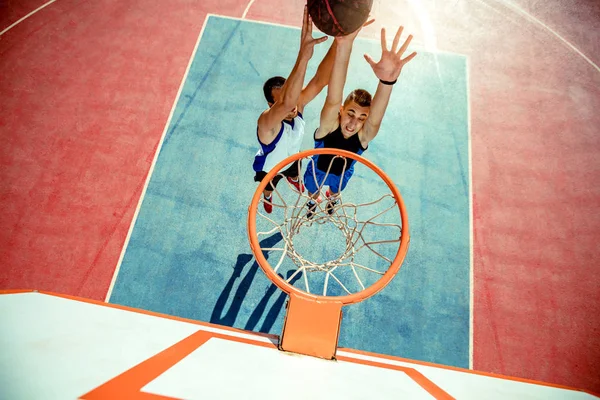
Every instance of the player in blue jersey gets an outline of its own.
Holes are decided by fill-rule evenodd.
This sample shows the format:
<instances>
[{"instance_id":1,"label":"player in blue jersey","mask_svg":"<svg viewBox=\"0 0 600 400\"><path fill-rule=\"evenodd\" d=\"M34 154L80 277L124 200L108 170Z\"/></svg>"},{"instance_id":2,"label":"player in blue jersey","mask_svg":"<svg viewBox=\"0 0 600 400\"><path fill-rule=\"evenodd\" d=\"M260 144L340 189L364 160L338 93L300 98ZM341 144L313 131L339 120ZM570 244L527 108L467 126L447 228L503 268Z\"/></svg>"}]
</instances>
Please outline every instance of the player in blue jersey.
<instances>
[{"instance_id":1,"label":"player in blue jersey","mask_svg":"<svg viewBox=\"0 0 600 400\"><path fill-rule=\"evenodd\" d=\"M332 68L336 45L334 40L331 47L319 66L315 75L306 87L302 88L305 77L308 62L312 56L315 45L326 40L326 36L315 39L312 35L312 22L305 6L302 26L300 48L296 62L287 80L281 76L273 77L266 81L263 87L263 91L269 107L260 116L257 123L257 136L260 147L254 159L253 168L255 172L254 180L260 182L274 166L286 158L300 151L304 131L305 123L303 116L304 107L317 96L328 83ZM296 162L282 173L293 186L299 191L304 191L304 187L299 180L300 163ZM265 199L263 203L266 212L270 213L272 209L271 196L274 189L281 177L278 173L269 183L263 193Z\"/></svg>"},{"instance_id":2,"label":"player in blue jersey","mask_svg":"<svg viewBox=\"0 0 600 400\"><path fill-rule=\"evenodd\" d=\"M360 29L349 35L336 37L337 47L327 92L327 97L320 116L320 124L314 135L315 148L333 148L347 150L361 155L368 147L370 141L374 139L378 132L393 88L405 64L416 56L416 51L401 59L412 38L410 34L398 50L398 46L404 27L400 27L395 35L391 49L387 49L385 29L381 29L381 41L382 53L380 61L376 62L368 55L363 55L380 81L373 97L364 89L353 90L342 103L343 93L352 46ZM326 196L327 200L326 209L328 213L332 214L340 192L345 188L354 171L354 161L340 158L333 159L331 155L318 155L309 162L304 177L304 182L311 198L308 204L308 219L313 216L317 206L315 202L319 195L319 188L327 186Z\"/></svg>"}]
</instances>

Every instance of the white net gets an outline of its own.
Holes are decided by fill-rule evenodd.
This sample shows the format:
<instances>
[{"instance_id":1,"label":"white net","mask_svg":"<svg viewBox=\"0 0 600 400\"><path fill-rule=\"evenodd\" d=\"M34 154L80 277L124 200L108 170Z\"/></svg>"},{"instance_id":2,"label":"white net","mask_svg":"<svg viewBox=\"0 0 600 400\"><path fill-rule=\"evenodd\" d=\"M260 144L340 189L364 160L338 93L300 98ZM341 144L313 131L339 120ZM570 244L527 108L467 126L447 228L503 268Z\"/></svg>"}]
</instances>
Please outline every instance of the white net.
<instances>
[{"instance_id":1,"label":"white net","mask_svg":"<svg viewBox=\"0 0 600 400\"><path fill-rule=\"evenodd\" d=\"M256 222L257 236L263 252L273 270L289 283L305 292L326 296L340 296L357 293L372 285L384 275L392 263L398 251L402 234L401 216L396 199L384 181L373 170L357 161L352 167L352 160L339 156L331 156L326 172L316 176L316 157L307 157L301 161L309 172L297 171L298 165L290 164L279 173L279 181L268 204L272 204L273 212L267 213L264 208L265 198L261 197L257 211ZM329 180L336 163L342 174L353 173L347 187L341 190L341 180ZM301 186L312 179L313 185L309 185L304 192L298 191L293 182L287 178L297 176ZM310 196L308 188L317 186L318 190ZM327 186L334 181L334 187Z\"/></svg>"}]
</instances>

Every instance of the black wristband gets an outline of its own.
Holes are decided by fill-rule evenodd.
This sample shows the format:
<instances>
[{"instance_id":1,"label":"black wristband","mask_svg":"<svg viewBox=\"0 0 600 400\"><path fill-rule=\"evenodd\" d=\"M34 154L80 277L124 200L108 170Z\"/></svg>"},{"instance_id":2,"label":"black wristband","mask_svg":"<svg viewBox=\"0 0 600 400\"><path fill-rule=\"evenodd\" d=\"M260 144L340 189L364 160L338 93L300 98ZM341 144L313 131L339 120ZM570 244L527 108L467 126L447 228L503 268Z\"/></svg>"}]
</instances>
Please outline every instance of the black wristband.
<instances>
[{"instance_id":1,"label":"black wristband","mask_svg":"<svg viewBox=\"0 0 600 400\"><path fill-rule=\"evenodd\" d=\"M397 79L393 81L385 81L380 79L380 82L385 85L394 85L397 81Z\"/></svg>"}]
</instances>

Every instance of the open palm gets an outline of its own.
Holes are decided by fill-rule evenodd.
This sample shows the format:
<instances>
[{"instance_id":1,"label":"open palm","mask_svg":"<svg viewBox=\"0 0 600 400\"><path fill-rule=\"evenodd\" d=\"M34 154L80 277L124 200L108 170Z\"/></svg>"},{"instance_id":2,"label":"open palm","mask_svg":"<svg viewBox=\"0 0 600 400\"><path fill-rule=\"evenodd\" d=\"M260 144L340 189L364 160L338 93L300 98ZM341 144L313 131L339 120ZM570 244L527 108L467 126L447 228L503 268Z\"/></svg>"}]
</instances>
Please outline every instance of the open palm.
<instances>
[{"instance_id":1,"label":"open palm","mask_svg":"<svg viewBox=\"0 0 600 400\"><path fill-rule=\"evenodd\" d=\"M404 65L406 64L415 57L417 53L413 52L405 58L401 57L408 47L412 39L412 35L409 35L401 47L397 50L401 35L404 27L400 26L394 38L391 49L387 49L385 28L382 28L381 33L381 40L382 52L381 59L376 63L369 55L365 54L364 56L366 60L371 66L378 79L385 81L395 81L399 76Z\"/></svg>"}]
</instances>

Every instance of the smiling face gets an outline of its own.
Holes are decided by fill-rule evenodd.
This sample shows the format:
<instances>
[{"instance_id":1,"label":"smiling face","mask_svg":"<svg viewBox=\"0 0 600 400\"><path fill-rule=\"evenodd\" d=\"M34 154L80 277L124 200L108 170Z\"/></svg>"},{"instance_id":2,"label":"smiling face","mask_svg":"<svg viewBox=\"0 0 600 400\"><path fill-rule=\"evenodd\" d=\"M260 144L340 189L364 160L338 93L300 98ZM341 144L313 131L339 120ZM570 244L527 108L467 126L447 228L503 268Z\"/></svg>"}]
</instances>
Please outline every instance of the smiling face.
<instances>
[{"instance_id":1,"label":"smiling face","mask_svg":"<svg viewBox=\"0 0 600 400\"><path fill-rule=\"evenodd\" d=\"M343 136L347 138L360 131L362 128L369 114L370 106L364 107L353 101L351 101L347 104L343 105L340 109L340 125Z\"/></svg>"}]
</instances>

